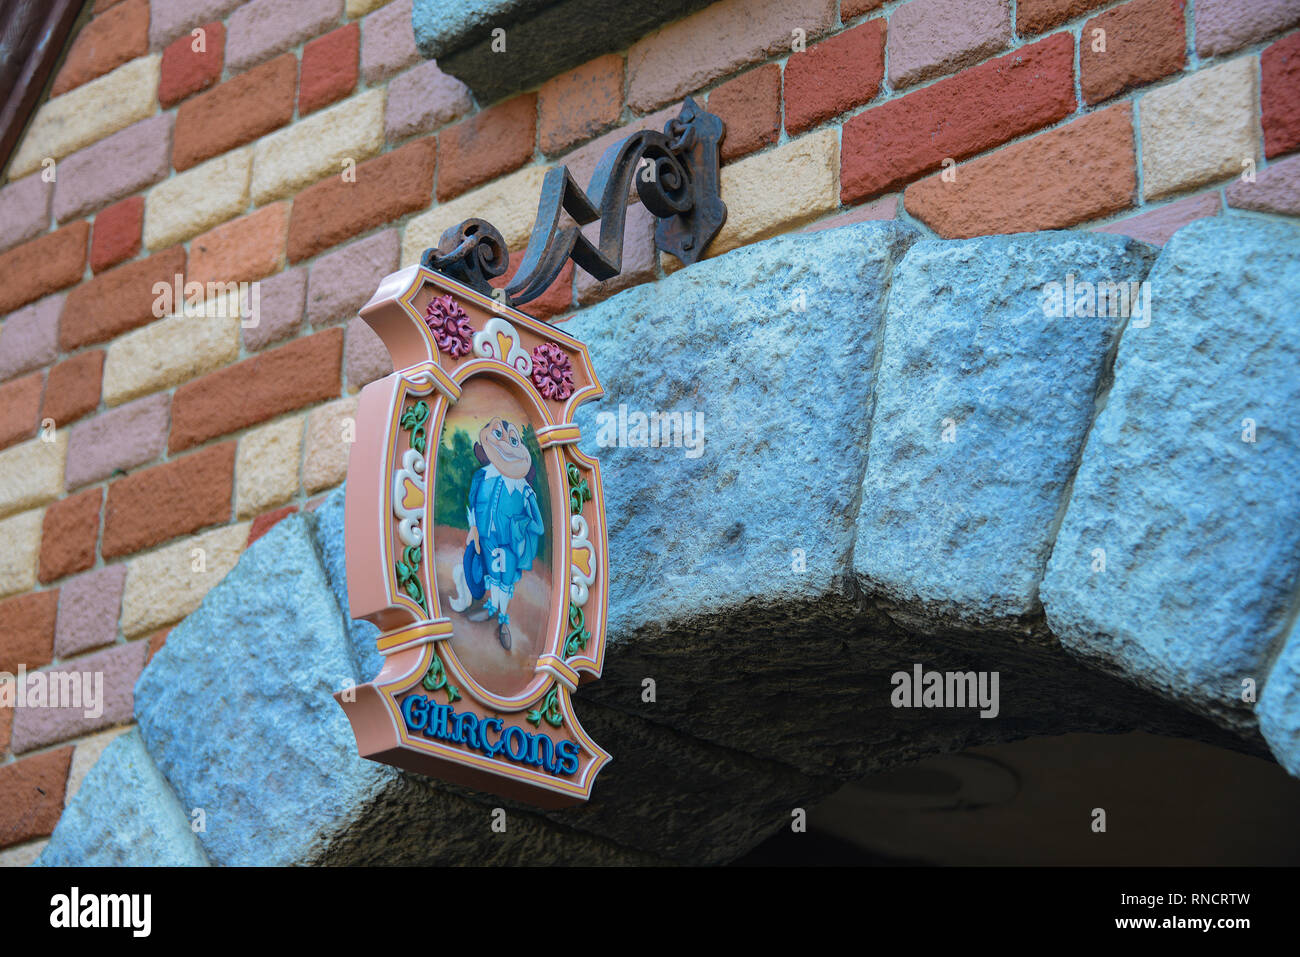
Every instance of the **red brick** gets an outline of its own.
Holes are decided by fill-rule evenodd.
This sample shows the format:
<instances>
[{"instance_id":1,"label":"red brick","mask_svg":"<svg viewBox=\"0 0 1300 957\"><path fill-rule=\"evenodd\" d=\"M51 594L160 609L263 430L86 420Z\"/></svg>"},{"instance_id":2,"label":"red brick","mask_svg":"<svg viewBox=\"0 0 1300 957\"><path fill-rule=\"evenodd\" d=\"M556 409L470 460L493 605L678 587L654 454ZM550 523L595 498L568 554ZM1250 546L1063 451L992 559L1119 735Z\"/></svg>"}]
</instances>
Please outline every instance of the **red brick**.
<instances>
[{"instance_id":1,"label":"red brick","mask_svg":"<svg viewBox=\"0 0 1300 957\"><path fill-rule=\"evenodd\" d=\"M57 427L65 427L98 407L101 396L102 374L105 355L104 349L82 352L52 367L46 385L40 419L52 419Z\"/></svg>"},{"instance_id":2,"label":"red brick","mask_svg":"<svg viewBox=\"0 0 1300 957\"><path fill-rule=\"evenodd\" d=\"M26 377L9 382L0 387L0 450L35 436L39 420L44 373L39 371Z\"/></svg>"},{"instance_id":3,"label":"red brick","mask_svg":"<svg viewBox=\"0 0 1300 957\"><path fill-rule=\"evenodd\" d=\"M109 486L101 550L105 559L135 552L206 527L228 521L230 517L236 443L227 442L114 481Z\"/></svg>"},{"instance_id":4,"label":"red brick","mask_svg":"<svg viewBox=\"0 0 1300 957\"><path fill-rule=\"evenodd\" d=\"M221 225L191 240L188 273L188 280L206 284L211 281L228 282L253 281L277 272L284 267L284 253L289 221L289 202L276 202L248 215Z\"/></svg>"},{"instance_id":5,"label":"red brick","mask_svg":"<svg viewBox=\"0 0 1300 957\"><path fill-rule=\"evenodd\" d=\"M357 83L360 39L360 24L354 21L306 44L303 50L299 82L298 109L300 117L342 99L352 92Z\"/></svg>"},{"instance_id":6,"label":"red brick","mask_svg":"<svg viewBox=\"0 0 1300 957\"><path fill-rule=\"evenodd\" d=\"M126 0L91 20L77 35L52 86L50 96L57 96L107 73L119 66L148 52L149 0Z\"/></svg>"},{"instance_id":7,"label":"red brick","mask_svg":"<svg viewBox=\"0 0 1300 957\"><path fill-rule=\"evenodd\" d=\"M846 23L851 20L882 6L885 0L841 0L841 20Z\"/></svg>"},{"instance_id":8,"label":"red brick","mask_svg":"<svg viewBox=\"0 0 1300 957\"><path fill-rule=\"evenodd\" d=\"M572 286L574 263L569 260L551 285L541 296L519 306L520 310L536 318L546 319L571 311L573 301L573 290ZM504 288L513 277L522 261L526 250L519 250L511 254L506 274L490 281L491 286Z\"/></svg>"},{"instance_id":9,"label":"red brick","mask_svg":"<svg viewBox=\"0 0 1300 957\"><path fill-rule=\"evenodd\" d=\"M152 658L164 645L172 627L168 627L160 630L149 637L145 663L147 667Z\"/></svg>"},{"instance_id":10,"label":"red brick","mask_svg":"<svg viewBox=\"0 0 1300 957\"><path fill-rule=\"evenodd\" d=\"M90 259L92 271L98 273L132 258L140 251L144 209L144 196L133 196L103 210L95 218L92 236Z\"/></svg>"},{"instance_id":11,"label":"red brick","mask_svg":"<svg viewBox=\"0 0 1300 957\"><path fill-rule=\"evenodd\" d=\"M1183 0L1134 0L1088 20L1082 28L1079 51L1081 92L1086 103L1095 104L1131 88L1147 84L1181 70L1185 63L1186 38ZM1094 52L1094 43L1100 40L1096 30L1104 31L1105 52Z\"/></svg>"},{"instance_id":12,"label":"red brick","mask_svg":"<svg viewBox=\"0 0 1300 957\"><path fill-rule=\"evenodd\" d=\"M1266 157L1271 158L1284 154L1300 146L1300 31L1282 39L1265 49L1261 56L1261 123L1264 135Z\"/></svg>"},{"instance_id":13,"label":"red brick","mask_svg":"<svg viewBox=\"0 0 1300 957\"><path fill-rule=\"evenodd\" d=\"M1111 0L1017 0L1016 11L1016 30L1022 37L1044 32L1107 4Z\"/></svg>"},{"instance_id":14,"label":"red brick","mask_svg":"<svg viewBox=\"0 0 1300 957\"><path fill-rule=\"evenodd\" d=\"M308 258L347 239L411 212L422 210L430 205L436 156L436 141L430 136L358 165L354 183L333 175L302 191L294 199L288 239L288 258L292 263Z\"/></svg>"},{"instance_id":15,"label":"red brick","mask_svg":"<svg viewBox=\"0 0 1300 957\"><path fill-rule=\"evenodd\" d=\"M90 227L88 222L80 220L0 254L0 314L10 312L23 305L78 282L84 273Z\"/></svg>"},{"instance_id":16,"label":"red brick","mask_svg":"<svg viewBox=\"0 0 1300 957\"><path fill-rule=\"evenodd\" d=\"M189 31L167 46L162 55L159 100L163 108L167 108L196 93L203 91L219 81L222 72L225 37L225 28L221 22L211 22L199 27L203 32L203 50L195 51L196 38Z\"/></svg>"},{"instance_id":17,"label":"red brick","mask_svg":"<svg viewBox=\"0 0 1300 957\"><path fill-rule=\"evenodd\" d=\"M722 119L726 126L725 136L721 145L722 162L728 162L776 142L779 138L781 119L781 70L777 64L770 64L747 72L720 85L709 94L708 109Z\"/></svg>"},{"instance_id":18,"label":"red brick","mask_svg":"<svg viewBox=\"0 0 1300 957\"><path fill-rule=\"evenodd\" d=\"M13 715L13 709L7 705L0 704L0 757L9 751L12 727Z\"/></svg>"},{"instance_id":19,"label":"red brick","mask_svg":"<svg viewBox=\"0 0 1300 957\"><path fill-rule=\"evenodd\" d=\"M297 506L290 504L256 516L252 521L246 547L251 545L270 530L275 524L297 511Z\"/></svg>"},{"instance_id":20,"label":"red brick","mask_svg":"<svg viewBox=\"0 0 1300 957\"><path fill-rule=\"evenodd\" d=\"M1122 103L1076 120L1066 126L1005 147L957 168L955 181L943 182L940 173L908 186L904 198L906 210L930 226L943 238L966 238L982 235L1064 228L1131 207L1137 183L1130 103Z\"/></svg>"},{"instance_id":21,"label":"red brick","mask_svg":"<svg viewBox=\"0 0 1300 957\"><path fill-rule=\"evenodd\" d=\"M871 101L878 94L884 71L885 18L876 18L791 55L785 66L785 124L788 132L794 134L805 131L841 113Z\"/></svg>"},{"instance_id":22,"label":"red brick","mask_svg":"<svg viewBox=\"0 0 1300 957\"><path fill-rule=\"evenodd\" d=\"M0 672L16 673L19 663L31 671L52 661L58 598L58 588L43 591L32 592L0 601Z\"/></svg>"},{"instance_id":23,"label":"red brick","mask_svg":"<svg viewBox=\"0 0 1300 957\"><path fill-rule=\"evenodd\" d=\"M62 813L68 773L74 749L69 746L49 752L29 756L0 767L0 847L8 847L51 834Z\"/></svg>"},{"instance_id":24,"label":"red brick","mask_svg":"<svg viewBox=\"0 0 1300 957\"><path fill-rule=\"evenodd\" d=\"M205 160L256 139L290 122L293 116L297 75L297 62L293 53L287 53L234 78L181 104L177 112L173 146L173 166L178 171L190 168Z\"/></svg>"},{"instance_id":25,"label":"red brick","mask_svg":"<svg viewBox=\"0 0 1300 957\"><path fill-rule=\"evenodd\" d=\"M60 320L60 346L63 351L71 351L83 345L105 341L154 320L154 284L159 281L172 285L177 274L184 275L186 263L185 249L178 245L146 258L119 266L98 275L74 289L66 298Z\"/></svg>"},{"instance_id":26,"label":"red brick","mask_svg":"<svg viewBox=\"0 0 1300 957\"><path fill-rule=\"evenodd\" d=\"M492 107L442 132L439 141L441 161L438 179L437 193L439 201L445 201L524 165L533 155L536 130L537 94L526 94Z\"/></svg>"},{"instance_id":27,"label":"red brick","mask_svg":"<svg viewBox=\"0 0 1300 957\"><path fill-rule=\"evenodd\" d=\"M39 578L42 583L48 583L64 576L91 568L94 564L100 524L100 511L102 500L102 488L92 488L53 503L46 509L43 522L40 557Z\"/></svg>"},{"instance_id":28,"label":"red brick","mask_svg":"<svg viewBox=\"0 0 1300 957\"><path fill-rule=\"evenodd\" d=\"M341 393L341 367L343 332L342 328L331 328L265 352L192 381L178 388L173 397L169 450L173 453L302 407L338 397Z\"/></svg>"},{"instance_id":29,"label":"red brick","mask_svg":"<svg viewBox=\"0 0 1300 957\"><path fill-rule=\"evenodd\" d=\"M1059 34L865 111L844 124L842 136L841 169L841 198L848 205L889 191L941 166L944 158L963 159L1068 116L1076 107L1073 82L1073 39L1067 34Z\"/></svg>"},{"instance_id":30,"label":"red brick","mask_svg":"<svg viewBox=\"0 0 1300 957\"><path fill-rule=\"evenodd\" d=\"M544 83L538 92L539 146L547 155L556 155L617 125L623 105L624 60L621 55L610 54L599 57Z\"/></svg>"}]
</instances>

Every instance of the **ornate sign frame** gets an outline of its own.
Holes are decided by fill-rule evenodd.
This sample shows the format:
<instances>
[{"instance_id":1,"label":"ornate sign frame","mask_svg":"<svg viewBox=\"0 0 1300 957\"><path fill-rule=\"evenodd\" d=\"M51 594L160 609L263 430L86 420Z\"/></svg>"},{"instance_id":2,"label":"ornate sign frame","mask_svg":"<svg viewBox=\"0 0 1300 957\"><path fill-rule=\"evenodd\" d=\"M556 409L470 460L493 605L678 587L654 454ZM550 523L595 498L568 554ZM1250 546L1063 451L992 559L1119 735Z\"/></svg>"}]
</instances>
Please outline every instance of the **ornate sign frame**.
<instances>
[{"instance_id":1,"label":"ornate sign frame","mask_svg":"<svg viewBox=\"0 0 1300 957\"><path fill-rule=\"evenodd\" d=\"M570 694L602 673L608 598L607 530L599 465L579 450L573 410L603 394L585 346L570 335L423 266L412 266L387 276L360 314L388 347L396 371L362 389L349 463L345 509L347 577L351 615L377 624L384 666L369 683L335 694L352 724L361 757L549 808L587 801L598 771L612 758L581 729ZM440 468L477 469L467 503L460 486L443 496L464 504L464 531L447 524L450 509L436 510ZM495 417L482 426L470 466L460 465L445 438L458 439L460 460L491 403L524 413ZM493 685L469 660L514 667L514 686ZM510 481L513 457L531 447L534 471ZM533 615L530 636L517 623L525 612ZM471 397L479 416L466 426L467 409Z\"/></svg>"}]
</instances>

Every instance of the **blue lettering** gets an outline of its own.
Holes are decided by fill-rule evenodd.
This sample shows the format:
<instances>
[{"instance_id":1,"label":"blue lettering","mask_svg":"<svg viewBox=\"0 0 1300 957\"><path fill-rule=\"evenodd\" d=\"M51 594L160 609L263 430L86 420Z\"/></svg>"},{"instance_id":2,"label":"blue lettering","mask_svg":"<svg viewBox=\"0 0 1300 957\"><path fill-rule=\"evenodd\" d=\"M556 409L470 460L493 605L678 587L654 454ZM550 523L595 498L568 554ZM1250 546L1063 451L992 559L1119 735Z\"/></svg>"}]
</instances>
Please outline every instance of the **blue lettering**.
<instances>
[{"instance_id":1,"label":"blue lettering","mask_svg":"<svg viewBox=\"0 0 1300 957\"><path fill-rule=\"evenodd\" d=\"M550 773L554 773L555 769L554 743L545 732L529 735L529 748L527 763L543 767ZM545 757L540 753L545 750Z\"/></svg>"},{"instance_id":2,"label":"blue lettering","mask_svg":"<svg viewBox=\"0 0 1300 957\"><path fill-rule=\"evenodd\" d=\"M563 774L573 774L578 768L579 760L579 751L575 741L564 739L559 742L557 749L560 758L560 762L557 767L557 772Z\"/></svg>"},{"instance_id":3,"label":"blue lettering","mask_svg":"<svg viewBox=\"0 0 1300 957\"><path fill-rule=\"evenodd\" d=\"M495 743L489 744L487 738L487 731L492 728L499 736L503 727L503 722L498 718L489 718L482 721L480 726L481 746L489 758L495 757L503 745L500 737Z\"/></svg>"},{"instance_id":4,"label":"blue lettering","mask_svg":"<svg viewBox=\"0 0 1300 957\"><path fill-rule=\"evenodd\" d=\"M458 715L457 728L457 740L475 748L481 748L479 734L479 719L472 713L466 712Z\"/></svg>"},{"instance_id":5,"label":"blue lettering","mask_svg":"<svg viewBox=\"0 0 1300 957\"><path fill-rule=\"evenodd\" d=\"M506 731L503 737L505 749L508 756L515 761L523 761L528 751L528 734L522 729L517 726L511 726ZM517 741L517 750L515 745Z\"/></svg>"},{"instance_id":6,"label":"blue lettering","mask_svg":"<svg viewBox=\"0 0 1300 957\"><path fill-rule=\"evenodd\" d=\"M407 727L415 732L424 729L428 720L429 700L422 695L414 694L409 697L403 702L402 711Z\"/></svg>"}]
</instances>

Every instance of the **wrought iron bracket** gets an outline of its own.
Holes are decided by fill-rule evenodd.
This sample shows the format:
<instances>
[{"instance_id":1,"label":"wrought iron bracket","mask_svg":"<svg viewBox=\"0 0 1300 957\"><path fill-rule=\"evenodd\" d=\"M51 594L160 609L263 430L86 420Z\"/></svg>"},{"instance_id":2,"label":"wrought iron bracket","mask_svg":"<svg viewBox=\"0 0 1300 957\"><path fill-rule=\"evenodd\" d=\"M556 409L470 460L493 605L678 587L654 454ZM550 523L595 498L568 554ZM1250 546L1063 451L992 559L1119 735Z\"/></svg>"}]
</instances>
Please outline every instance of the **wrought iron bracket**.
<instances>
[{"instance_id":1,"label":"wrought iron bracket","mask_svg":"<svg viewBox=\"0 0 1300 957\"><path fill-rule=\"evenodd\" d=\"M640 131L611 146L600 158L586 192L577 184L566 165L550 169L543 182L536 219L521 266L503 291L491 288L490 280L505 274L510 256L502 235L485 219L468 219L443 233L438 246L424 251L420 264L514 306L536 299L552 284L569 258L597 280L609 279L621 271L628 194L633 182L643 204L657 219L655 245L688 265L697 261L726 221L727 211L719 190L720 145L726 129L721 118L702 109L688 96L678 116L667 123L663 131ZM579 227L600 221L598 241L593 245ZM561 221L566 212L573 222Z\"/></svg>"}]
</instances>

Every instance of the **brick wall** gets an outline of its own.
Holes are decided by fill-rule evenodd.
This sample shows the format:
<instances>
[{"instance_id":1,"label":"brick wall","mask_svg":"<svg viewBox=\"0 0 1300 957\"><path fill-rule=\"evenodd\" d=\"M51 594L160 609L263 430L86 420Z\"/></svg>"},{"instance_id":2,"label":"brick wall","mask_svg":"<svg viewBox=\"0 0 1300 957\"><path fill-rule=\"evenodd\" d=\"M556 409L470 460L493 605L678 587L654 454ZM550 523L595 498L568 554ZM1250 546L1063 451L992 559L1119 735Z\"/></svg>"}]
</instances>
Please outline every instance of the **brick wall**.
<instances>
[{"instance_id":1,"label":"brick wall","mask_svg":"<svg viewBox=\"0 0 1300 957\"><path fill-rule=\"evenodd\" d=\"M474 214L493 221L521 259L545 170L563 161L586 183L602 150L632 130L661 126L692 93L727 121L722 187L731 215L711 254L788 231L902 217L943 238L1050 228L1107 229L1161 244L1179 225L1206 215L1300 215L1300 4L1293 0L890 0L726 0L508 100L479 109L464 86L415 53L408 0L97 0L12 161L0 197L0 639L0 671L43 668L104 674L104 712L0 708L0 863L27 863L107 741L131 722L133 683L172 625L192 610L259 533L343 481L348 449L343 439L360 387L390 370L385 352L355 313L384 274L414 261L446 228ZM653 250L653 221L637 203L630 214L623 275L601 283L572 268L528 311L553 320L681 265ZM187 318L157 318L155 283L258 282L260 322L248 328L213 300Z\"/></svg>"}]
</instances>

